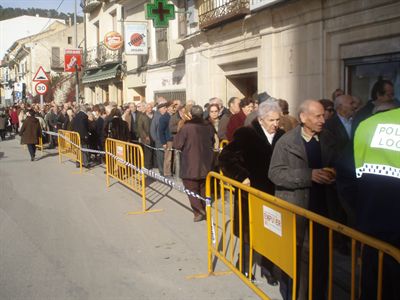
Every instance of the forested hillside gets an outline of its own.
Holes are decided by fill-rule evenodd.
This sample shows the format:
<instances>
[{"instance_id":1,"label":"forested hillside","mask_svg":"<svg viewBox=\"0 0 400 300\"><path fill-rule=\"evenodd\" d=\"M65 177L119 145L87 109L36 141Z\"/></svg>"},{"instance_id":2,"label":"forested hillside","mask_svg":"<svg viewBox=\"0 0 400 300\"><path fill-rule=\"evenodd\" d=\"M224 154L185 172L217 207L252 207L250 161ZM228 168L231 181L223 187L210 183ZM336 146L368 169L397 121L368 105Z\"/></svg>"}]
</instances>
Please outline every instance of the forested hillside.
<instances>
[{"instance_id":1,"label":"forested hillside","mask_svg":"<svg viewBox=\"0 0 400 300\"><path fill-rule=\"evenodd\" d=\"M49 9L29 8L24 9L22 8L5 8L0 5L0 21L9 19L24 15L34 16L39 15L40 17L53 18L62 19L67 21L70 17L73 24L73 14L67 13L69 14L66 14L62 12L58 12L54 9L47 10ZM79 23L83 22L83 18L80 16L77 17L77 22Z\"/></svg>"}]
</instances>

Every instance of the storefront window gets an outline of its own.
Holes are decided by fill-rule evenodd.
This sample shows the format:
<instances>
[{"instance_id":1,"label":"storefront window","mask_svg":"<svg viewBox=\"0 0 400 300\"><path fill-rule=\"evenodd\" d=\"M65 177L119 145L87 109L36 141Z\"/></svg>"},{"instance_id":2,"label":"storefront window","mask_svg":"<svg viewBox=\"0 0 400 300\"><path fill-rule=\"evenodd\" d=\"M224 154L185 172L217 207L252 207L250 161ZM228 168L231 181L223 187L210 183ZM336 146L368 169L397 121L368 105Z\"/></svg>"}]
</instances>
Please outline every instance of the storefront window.
<instances>
[{"instance_id":1,"label":"storefront window","mask_svg":"<svg viewBox=\"0 0 400 300\"><path fill-rule=\"evenodd\" d=\"M394 85L395 97L399 102L400 98L400 53L396 53L394 54L384 55L361 58L345 60L346 78L346 91L350 94L361 98L364 103L370 100L370 95L372 87L379 77L392 81Z\"/></svg>"}]
</instances>

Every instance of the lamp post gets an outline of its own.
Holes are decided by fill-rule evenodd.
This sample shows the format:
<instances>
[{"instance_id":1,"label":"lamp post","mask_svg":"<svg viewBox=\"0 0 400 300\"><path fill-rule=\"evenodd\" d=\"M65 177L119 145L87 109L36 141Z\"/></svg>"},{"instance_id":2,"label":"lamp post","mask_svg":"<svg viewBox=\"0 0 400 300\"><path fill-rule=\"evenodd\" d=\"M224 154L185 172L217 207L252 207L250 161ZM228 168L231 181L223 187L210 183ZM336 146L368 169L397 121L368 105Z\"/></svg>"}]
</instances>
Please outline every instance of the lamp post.
<instances>
[{"instance_id":1,"label":"lamp post","mask_svg":"<svg viewBox=\"0 0 400 300\"><path fill-rule=\"evenodd\" d=\"M78 46L78 38L77 19L77 0L75 0L74 5L74 18L75 36L75 47L77 50ZM76 81L75 92L75 99L76 103L79 103L79 83L78 68L76 64L75 66L75 77Z\"/></svg>"}]
</instances>

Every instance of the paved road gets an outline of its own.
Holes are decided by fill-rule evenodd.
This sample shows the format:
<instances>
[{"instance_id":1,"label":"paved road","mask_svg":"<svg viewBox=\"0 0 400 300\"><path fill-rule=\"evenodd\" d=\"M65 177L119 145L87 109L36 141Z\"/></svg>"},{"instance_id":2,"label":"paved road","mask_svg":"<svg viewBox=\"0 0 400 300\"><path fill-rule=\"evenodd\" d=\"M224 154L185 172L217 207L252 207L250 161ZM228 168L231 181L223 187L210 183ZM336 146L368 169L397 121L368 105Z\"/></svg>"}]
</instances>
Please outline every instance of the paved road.
<instances>
[{"instance_id":1,"label":"paved road","mask_svg":"<svg viewBox=\"0 0 400 300\"><path fill-rule=\"evenodd\" d=\"M251 290L234 275L216 276L203 279L186 279L187 276L206 272L206 233L205 222L193 223L186 196L154 181L148 192L150 198L157 202L154 208L164 208L164 212L144 215L127 215L128 211L141 209L140 197L120 184L113 184L110 188L106 188L104 170L99 166L80 175L72 162L60 164L55 150L47 151L42 158L34 162L30 162L28 151L20 146L18 140L0 141L0 299L142 299L258 299Z\"/></svg>"}]
</instances>

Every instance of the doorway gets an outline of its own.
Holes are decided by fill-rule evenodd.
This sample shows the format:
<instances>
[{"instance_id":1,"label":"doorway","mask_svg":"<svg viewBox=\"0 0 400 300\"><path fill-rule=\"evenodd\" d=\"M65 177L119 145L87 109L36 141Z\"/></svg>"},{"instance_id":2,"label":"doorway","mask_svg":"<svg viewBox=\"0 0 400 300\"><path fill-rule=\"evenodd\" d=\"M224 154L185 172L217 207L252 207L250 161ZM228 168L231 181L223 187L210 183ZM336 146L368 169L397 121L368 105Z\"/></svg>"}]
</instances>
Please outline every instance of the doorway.
<instances>
[{"instance_id":1,"label":"doorway","mask_svg":"<svg viewBox=\"0 0 400 300\"><path fill-rule=\"evenodd\" d=\"M257 72L249 72L251 73L246 73L231 75L226 76L227 80L227 92L228 98L235 95L235 89L240 93L242 97L248 97L252 98L257 93L258 87L258 77Z\"/></svg>"}]
</instances>

